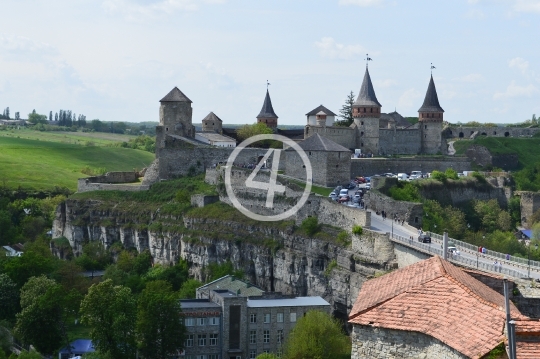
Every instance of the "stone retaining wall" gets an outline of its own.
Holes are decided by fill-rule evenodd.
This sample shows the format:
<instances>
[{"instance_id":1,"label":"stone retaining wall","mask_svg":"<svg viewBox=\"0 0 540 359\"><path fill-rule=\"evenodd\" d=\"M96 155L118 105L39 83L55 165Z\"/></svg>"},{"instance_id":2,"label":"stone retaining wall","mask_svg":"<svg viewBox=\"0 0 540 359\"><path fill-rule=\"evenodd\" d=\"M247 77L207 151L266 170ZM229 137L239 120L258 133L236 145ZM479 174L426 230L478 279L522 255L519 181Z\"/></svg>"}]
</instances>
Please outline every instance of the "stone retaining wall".
<instances>
[{"instance_id":1,"label":"stone retaining wall","mask_svg":"<svg viewBox=\"0 0 540 359\"><path fill-rule=\"evenodd\" d=\"M420 156L416 157L384 158L355 158L351 159L351 177L362 176L370 176L389 172L394 173L409 173L413 171L431 172L434 170L444 171L448 168L452 168L458 172L471 170L471 161L465 157L445 157L441 156L425 157Z\"/></svg>"},{"instance_id":2,"label":"stone retaining wall","mask_svg":"<svg viewBox=\"0 0 540 359\"><path fill-rule=\"evenodd\" d=\"M412 359L429 359L433 358L456 359L468 359L469 357L448 346L437 339L422 333L417 332L396 330L357 325L355 324L351 335L352 345L351 359L395 358Z\"/></svg>"}]
</instances>

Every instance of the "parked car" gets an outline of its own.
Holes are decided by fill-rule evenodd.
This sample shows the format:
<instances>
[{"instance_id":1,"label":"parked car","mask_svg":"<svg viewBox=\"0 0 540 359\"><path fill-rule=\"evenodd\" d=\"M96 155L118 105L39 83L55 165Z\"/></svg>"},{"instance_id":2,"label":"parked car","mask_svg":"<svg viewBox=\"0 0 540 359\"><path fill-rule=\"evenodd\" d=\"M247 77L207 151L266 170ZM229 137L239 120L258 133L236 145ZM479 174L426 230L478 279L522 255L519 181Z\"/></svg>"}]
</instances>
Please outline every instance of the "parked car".
<instances>
[{"instance_id":1,"label":"parked car","mask_svg":"<svg viewBox=\"0 0 540 359\"><path fill-rule=\"evenodd\" d=\"M358 176L360 177L356 177L355 180L356 183L366 183L366 179L364 177Z\"/></svg>"},{"instance_id":2,"label":"parked car","mask_svg":"<svg viewBox=\"0 0 540 359\"><path fill-rule=\"evenodd\" d=\"M345 203L349 202L350 199L348 195L344 195L346 196L343 196L338 199L338 203Z\"/></svg>"},{"instance_id":3,"label":"parked car","mask_svg":"<svg viewBox=\"0 0 540 359\"><path fill-rule=\"evenodd\" d=\"M348 189L341 189L339 193L339 197L346 196L348 196Z\"/></svg>"},{"instance_id":4,"label":"parked car","mask_svg":"<svg viewBox=\"0 0 540 359\"><path fill-rule=\"evenodd\" d=\"M364 187L366 190L370 190L371 186L370 183L366 183Z\"/></svg>"},{"instance_id":5,"label":"parked car","mask_svg":"<svg viewBox=\"0 0 540 359\"><path fill-rule=\"evenodd\" d=\"M366 182L366 183L370 183L371 177L364 177L364 178Z\"/></svg>"},{"instance_id":6,"label":"parked car","mask_svg":"<svg viewBox=\"0 0 540 359\"><path fill-rule=\"evenodd\" d=\"M336 200L338 196L337 197L336 191L335 193L334 191L330 193L328 197L332 199Z\"/></svg>"},{"instance_id":7,"label":"parked car","mask_svg":"<svg viewBox=\"0 0 540 359\"><path fill-rule=\"evenodd\" d=\"M349 189L353 189L356 188L356 184L354 183L350 183L347 188Z\"/></svg>"},{"instance_id":8,"label":"parked car","mask_svg":"<svg viewBox=\"0 0 540 359\"><path fill-rule=\"evenodd\" d=\"M418 241L424 243L431 243L431 237L429 235L425 234L422 234L418 236Z\"/></svg>"},{"instance_id":9,"label":"parked car","mask_svg":"<svg viewBox=\"0 0 540 359\"><path fill-rule=\"evenodd\" d=\"M398 173L397 178L401 181L405 181L409 179L409 176L405 173Z\"/></svg>"}]
</instances>

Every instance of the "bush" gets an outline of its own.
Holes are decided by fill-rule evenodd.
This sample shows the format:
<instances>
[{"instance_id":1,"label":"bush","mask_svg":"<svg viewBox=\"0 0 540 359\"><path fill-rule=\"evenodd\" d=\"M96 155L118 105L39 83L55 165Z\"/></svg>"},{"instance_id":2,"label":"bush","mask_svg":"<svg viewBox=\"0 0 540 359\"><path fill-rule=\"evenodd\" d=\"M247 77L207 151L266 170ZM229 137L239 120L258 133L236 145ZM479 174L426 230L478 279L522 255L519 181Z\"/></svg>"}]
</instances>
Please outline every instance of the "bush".
<instances>
[{"instance_id":1,"label":"bush","mask_svg":"<svg viewBox=\"0 0 540 359\"><path fill-rule=\"evenodd\" d=\"M394 199L400 201L417 202L421 202L421 197L419 193L418 189L415 184L408 182L399 181L397 185L390 188L389 191L389 196Z\"/></svg>"},{"instance_id":2,"label":"bush","mask_svg":"<svg viewBox=\"0 0 540 359\"><path fill-rule=\"evenodd\" d=\"M352 228L352 233L358 236L362 235L363 231L363 228L359 225L354 225Z\"/></svg>"},{"instance_id":3,"label":"bush","mask_svg":"<svg viewBox=\"0 0 540 359\"><path fill-rule=\"evenodd\" d=\"M431 177L432 178L438 181L442 182L446 182L447 178L446 174L442 172L436 170L432 172Z\"/></svg>"},{"instance_id":4,"label":"bush","mask_svg":"<svg viewBox=\"0 0 540 359\"><path fill-rule=\"evenodd\" d=\"M448 168L444 173L447 179L458 180L459 178L457 173L458 172L451 168Z\"/></svg>"},{"instance_id":5,"label":"bush","mask_svg":"<svg viewBox=\"0 0 540 359\"><path fill-rule=\"evenodd\" d=\"M304 219L301 225L301 227L305 232L307 235L312 236L318 232L320 231L320 226L316 217L309 217L305 219Z\"/></svg>"},{"instance_id":6,"label":"bush","mask_svg":"<svg viewBox=\"0 0 540 359\"><path fill-rule=\"evenodd\" d=\"M336 239L337 239L337 242L345 246L348 246L351 242L351 238L350 234L346 231L342 230L344 231L339 232Z\"/></svg>"},{"instance_id":7,"label":"bush","mask_svg":"<svg viewBox=\"0 0 540 359\"><path fill-rule=\"evenodd\" d=\"M473 172L472 176L480 183L486 183L486 181L485 176L478 172Z\"/></svg>"}]
</instances>

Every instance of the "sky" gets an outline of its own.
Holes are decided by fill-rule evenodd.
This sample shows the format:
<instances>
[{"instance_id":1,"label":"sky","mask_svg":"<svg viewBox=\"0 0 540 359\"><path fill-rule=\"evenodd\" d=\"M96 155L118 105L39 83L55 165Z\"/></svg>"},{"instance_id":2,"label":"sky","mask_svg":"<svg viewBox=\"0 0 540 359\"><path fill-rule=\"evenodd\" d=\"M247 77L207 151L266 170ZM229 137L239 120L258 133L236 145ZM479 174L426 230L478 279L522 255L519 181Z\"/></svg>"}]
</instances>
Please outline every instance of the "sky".
<instances>
[{"instance_id":1,"label":"sky","mask_svg":"<svg viewBox=\"0 0 540 359\"><path fill-rule=\"evenodd\" d=\"M0 109L10 107L11 118L17 110L24 119L33 109L43 114L62 109L85 115L90 120L142 122L159 120L159 100L176 86L193 101L193 123L199 123L211 110L227 124L254 123L263 103L268 81L271 98L281 125L305 125L307 112L322 104L337 114L351 90L357 95L364 75L366 53L370 56L369 71L383 112L397 111L404 116L417 116L429 82L431 62L440 103L445 111L445 120L453 123L473 121L501 123L522 122L540 113L540 0L247 0L1 0L0 8Z\"/></svg>"}]
</instances>

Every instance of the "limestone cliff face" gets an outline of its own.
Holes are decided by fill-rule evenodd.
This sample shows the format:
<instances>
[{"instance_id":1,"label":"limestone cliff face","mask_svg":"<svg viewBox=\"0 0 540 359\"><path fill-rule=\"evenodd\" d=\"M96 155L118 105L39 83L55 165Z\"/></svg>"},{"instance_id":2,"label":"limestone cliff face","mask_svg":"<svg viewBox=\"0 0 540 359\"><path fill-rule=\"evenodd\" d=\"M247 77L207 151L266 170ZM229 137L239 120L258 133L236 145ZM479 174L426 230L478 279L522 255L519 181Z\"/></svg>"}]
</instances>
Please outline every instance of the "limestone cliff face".
<instances>
[{"instance_id":1,"label":"limestone cliff face","mask_svg":"<svg viewBox=\"0 0 540 359\"><path fill-rule=\"evenodd\" d=\"M335 242L336 233L331 233L325 238L309 238L295 233L292 223L280 226L248 224L240 221L187 217L179 218L160 214L159 209L153 212L142 210L134 217L119 209L111 208L104 209L99 200L68 200L58 207L53 227L54 237L64 236L68 239L75 255L80 255L83 244L89 241L101 241L107 248L118 241L128 248L135 248L139 251L149 249L156 263L174 263L180 258L187 260L191 265L191 275L204 281L205 269L209 263L221 263L230 260L236 268L244 271L248 280L267 291L275 291L302 296L320 295L332 304L336 315L344 316L351 307L363 282L391 265L395 257L392 244L385 236L369 232L360 238L353 236L353 243L346 245Z\"/></svg>"}]
</instances>

